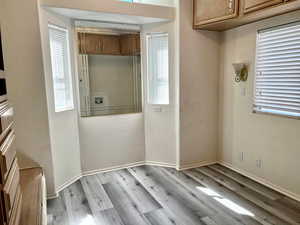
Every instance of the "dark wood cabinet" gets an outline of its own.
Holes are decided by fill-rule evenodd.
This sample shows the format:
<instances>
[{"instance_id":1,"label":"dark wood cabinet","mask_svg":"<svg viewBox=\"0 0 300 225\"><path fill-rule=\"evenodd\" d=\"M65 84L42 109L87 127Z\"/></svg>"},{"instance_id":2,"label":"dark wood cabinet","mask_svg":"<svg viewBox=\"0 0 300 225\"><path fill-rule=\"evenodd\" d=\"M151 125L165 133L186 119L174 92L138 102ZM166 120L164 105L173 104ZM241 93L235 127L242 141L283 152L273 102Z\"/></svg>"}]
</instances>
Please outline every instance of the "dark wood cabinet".
<instances>
[{"instance_id":1,"label":"dark wood cabinet","mask_svg":"<svg viewBox=\"0 0 300 225\"><path fill-rule=\"evenodd\" d=\"M238 0L194 0L194 27L196 28L201 25L225 20L237 17L238 15Z\"/></svg>"},{"instance_id":2,"label":"dark wood cabinet","mask_svg":"<svg viewBox=\"0 0 300 225\"><path fill-rule=\"evenodd\" d=\"M243 13L248 13L253 12L264 9L268 7L280 4L284 2L284 0L244 0L243 9Z\"/></svg>"}]
</instances>

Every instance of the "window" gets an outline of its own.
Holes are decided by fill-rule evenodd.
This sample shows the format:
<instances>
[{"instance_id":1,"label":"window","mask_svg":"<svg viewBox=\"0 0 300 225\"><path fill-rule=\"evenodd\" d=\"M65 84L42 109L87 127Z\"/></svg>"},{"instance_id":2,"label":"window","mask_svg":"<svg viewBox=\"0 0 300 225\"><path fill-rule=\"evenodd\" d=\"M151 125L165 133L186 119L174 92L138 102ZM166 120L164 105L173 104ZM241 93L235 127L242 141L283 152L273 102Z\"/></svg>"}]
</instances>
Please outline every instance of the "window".
<instances>
[{"instance_id":1,"label":"window","mask_svg":"<svg viewBox=\"0 0 300 225\"><path fill-rule=\"evenodd\" d=\"M67 30L53 25L49 25L49 29L50 49L51 59L52 73L54 93L55 107L55 112L59 112L74 109L73 101L72 82L70 66L70 60L68 32Z\"/></svg>"},{"instance_id":2,"label":"window","mask_svg":"<svg viewBox=\"0 0 300 225\"><path fill-rule=\"evenodd\" d=\"M168 39L168 34L148 34L147 37L147 63L148 63L147 67L148 89L148 104L160 104L164 105L169 104L169 62Z\"/></svg>"},{"instance_id":3,"label":"window","mask_svg":"<svg viewBox=\"0 0 300 225\"><path fill-rule=\"evenodd\" d=\"M300 23L295 23L265 30L258 31L257 45L256 76L254 98L254 112L263 112L300 118Z\"/></svg>"}]
</instances>

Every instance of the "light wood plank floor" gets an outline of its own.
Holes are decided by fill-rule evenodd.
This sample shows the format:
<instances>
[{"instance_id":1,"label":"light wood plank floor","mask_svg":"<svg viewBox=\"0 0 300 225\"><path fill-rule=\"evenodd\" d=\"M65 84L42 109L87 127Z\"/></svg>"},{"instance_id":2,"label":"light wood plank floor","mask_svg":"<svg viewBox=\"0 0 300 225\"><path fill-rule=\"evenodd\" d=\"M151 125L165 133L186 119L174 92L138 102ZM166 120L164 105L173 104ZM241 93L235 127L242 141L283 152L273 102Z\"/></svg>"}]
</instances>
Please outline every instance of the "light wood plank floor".
<instances>
[{"instance_id":1,"label":"light wood plank floor","mask_svg":"<svg viewBox=\"0 0 300 225\"><path fill-rule=\"evenodd\" d=\"M179 172L174 169L149 166L142 166L85 177L75 183L61 192L59 198L48 201L48 225L300 225L300 203L289 198L216 163L215 165Z\"/></svg>"}]
</instances>

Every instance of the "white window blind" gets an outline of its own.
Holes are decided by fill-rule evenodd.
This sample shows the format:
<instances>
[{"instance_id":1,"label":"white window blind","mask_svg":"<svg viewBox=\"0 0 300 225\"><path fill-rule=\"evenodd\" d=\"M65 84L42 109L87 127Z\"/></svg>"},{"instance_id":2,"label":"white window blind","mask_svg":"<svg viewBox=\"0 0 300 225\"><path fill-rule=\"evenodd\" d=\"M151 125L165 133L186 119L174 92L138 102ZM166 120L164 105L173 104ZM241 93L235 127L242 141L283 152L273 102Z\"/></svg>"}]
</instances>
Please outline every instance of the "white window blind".
<instances>
[{"instance_id":1,"label":"white window blind","mask_svg":"<svg viewBox=\"0 0 300 225\"><path fill-rule=\"evenodd\" d=\"M254 109L255 112L262 112L283 115L300 118L300 23L295 23L270 29L264 30L258 32L257 45L256 73Z\"/></svg>"},{"instance_id":2,"label":"white window blind","mask_svg":"<svg viewBox=\"0 0 300 225\"><path fill-rule=\"evenodd\" d=\"M148 63L147 67L148 85L148 104L160 104L164 105L169 104L169 62L168 39L168 34L148 34L147 37L147 63Z\"/></svg>"},{"instance_id":3,"label":"white window blind","mask_svg":"<svg viewBox=\"0 0 300 225\"><path fill-rule=\"evenodd\" d=\"M53 25L49 25L50 52L51 56L52 73L55 103L55 112L59 112L67 110L70 110L74 108L73 101L72 83L70 65L69 43L68 34L67 30Z\"/></svg>"}]
</instances>

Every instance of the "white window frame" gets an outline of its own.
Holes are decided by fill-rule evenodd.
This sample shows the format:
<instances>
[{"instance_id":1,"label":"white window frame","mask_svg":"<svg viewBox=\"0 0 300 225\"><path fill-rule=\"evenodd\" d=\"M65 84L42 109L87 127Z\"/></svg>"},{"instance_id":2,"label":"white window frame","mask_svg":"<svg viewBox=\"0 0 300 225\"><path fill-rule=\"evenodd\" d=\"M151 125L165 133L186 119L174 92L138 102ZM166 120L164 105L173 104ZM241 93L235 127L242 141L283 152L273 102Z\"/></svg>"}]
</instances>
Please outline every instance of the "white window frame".
<instances>
[{"instance_id":1,"label":"white window frame","mask_svg":"<svg viewBox=\"0 0 300 225\"><path fill-rule=\"evenodd\" d=\"M290 23L282 25L276 26L269 28L258 30L257 34L256 43L256 47L255 66L255 71L253 95L253 113L269 114L270 115L280 116L297 119L300 119L300 114L298 115L292 112L288 112L287 108L286 111L281 111L278 109L273 109L275 110L269 109L263 109L259 110L256 105L257 81L258 75L260 72L258 68L259 46L259 41L260 43L259 36L262 32L263 33L276 30L277 29L287 28L295 26L300 25L300 22L292 22L294 23Z\"/></svg>"},{"instance_id":2,"label":"white window frame","mask_svg":"<svg viewBox=\"0 0 300 225\"><path fill-rule=\"evenodd\" d=\"M67 111L74 110L74 103L72 75L72 71L70 55L70 38L68 29L63 27L59 26L49 23L48 25L49 39L50 52L51 68L52 83L53 89L54 104L55 112L57 113ZM67 47L66 45L67 52L66 59L68 68L64 78L64 82L69 90L69 91L70 98L67 104L63 106L59 106L57 103L56 94L56 90L55 85L56 81L53 73L52 58L51 40L50 33L50 29L52 29L65 32L66 34L66 39Z\"/></svg>"},{"instance_id":3,"label":"white window frame","mask_svg":"<svg viewBox=\"0 0 300 225\"><path fill-rule=\"evenodd\" d=\"M147 92L146 90L147 96L147 104L152 105L162 106L166 106L170 105L170 58L169 39L169 34L166 32L160 32L158 33L147 33L146 36L146 55L147 67L146 65L147 71L146 77L147 83ZM150 97L150 77L149 64L150 66L149 57L149 39L153 37L167 37L168 39L168 79L168 103L162 104L164 103L159 104L155 103L152 103Z\"/></svg>"}]
</instances>

